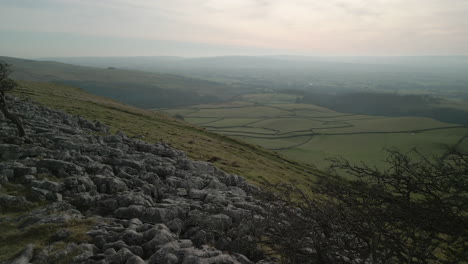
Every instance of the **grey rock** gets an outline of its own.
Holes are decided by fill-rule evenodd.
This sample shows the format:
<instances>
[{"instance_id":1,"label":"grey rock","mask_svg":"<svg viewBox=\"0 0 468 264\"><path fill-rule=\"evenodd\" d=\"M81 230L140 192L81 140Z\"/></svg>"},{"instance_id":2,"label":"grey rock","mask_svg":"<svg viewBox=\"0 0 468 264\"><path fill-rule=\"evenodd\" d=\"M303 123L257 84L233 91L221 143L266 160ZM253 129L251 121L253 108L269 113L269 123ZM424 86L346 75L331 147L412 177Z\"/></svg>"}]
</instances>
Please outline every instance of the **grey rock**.
<instances>
[{"instance_id":1,"label":"grey rock","mask_svg":"<svg viewBox=\"0 0 468 264\"><path fill-rule=\"evenodd\" d=\"M242 222L245 217L261 209L252 195L256 189L239 176L226 173L206 162L192 161L183 153L164 143L151 144L130 138L120 131L114 135L96 135L89 131L107 132L108 127L103 124L17 100L12 100L25 119L25 126L31 136L28 141L5 139L16 128L0 117L0 185L12 182L29 186L37 198L50 201L48 206L33 210L18 218L21 228L44 224L64 225L68 222L88 216L96 219L94 226L86 233L93 238L92 244L67 244L66 249L49 255L45 254L42 263L53 262L69 257L79 251L79 255L75 256L72 263L101 264L120 263L125 264L160 263L196 264L211 263L233 263L250 264L250 260L239 254L227 255L212 246L226 250L233 239L228 235L243 232ZM7 206L23 204L26 208L30 203L23 197L0 195L1 211ZM69 233L65 230L61 230L52 236L51 241L66 240ZM46 173L63 179L56 181L40 178L38 174ZM216 232L226 232L226 237L218 238ZM6 141L12 144L1 144Z\"/></svg>"},{"instance_id":2,"label":"grey rock","mask_svg":"<svg viewBox=\"0 0 468 264\"><path fill-rule=\"evenodd\" d=\"M232 226L232 222L231 218L226 215L222 214L217 214L219 215L212 215L206 220L205 224L209 226L210 228L211 229L219 231L223 231L230 228Z\"/></svg>"},{"instance_id":3,"label":"grey rock","mask_svg":"<svg viewBox=\"0 0 468 264\"><path fill-rule=\"evenodd\" d=\"M177 195L180 196L187 196L188 194L186 189L184 188L178 188L177 191Z\"/></svg>"},{"instance_id":4,"label":"grey rock","mask_svg":"<svg viewBox=\"0 0 468 264\"><path fill-rule=\"evenodd\" d=\"M122 240L128 245L139 245L142 243L143 239L143 234L141 233L139 233L134 230L128 230L128 229L121 233L120 238Z\"/></svg>"},{"instance_id":5,"label":"grey rock","mask_svg":"<svg viewBox=\"0 0 468 264\"><path fill-rule=\"evenodd\" d=\"M228 255L222 254L224 255L220 255L204 259L202 259L197 263L202 264L221 264L219 263L226 264L241 264L237 260Z\"/></svg>"},{"instance_id":6,"label":"grey rock","mask_svg":"<svg viewBox=\"0 0 468 264\"><path fill-rule=\"evenodd\" d=\"M82 174L83 170L84 169L80 167L73 163L61 160L51 159L44 159L37 162L38 166L39 167L46 168L51 171L57 173L55 174L59 176L64 174L62 173L65 173L69 175L78 175Z\"/></svg>"},{"instance_id":7,"label":"grey rock","mask_svg":"<svg viewBox=\"0 0 468 264\"><path fill-rule=\"evenodd\" d=\"M64 240L70 236L71 235L71 231L67 229L60 229L50 238L52 242L53 241L59 241Z\"/></svg>"},{"instance_id":8,"label":"grey rock","mask_svg":"<svg viewBox=\"0 0 468 264\"><path fill-rule=\"evenodd\" d=\"M36 177L32 175L26 175L22 177L21 182L25 183L26 184L31 184L32 181L36 180Z\"/></svg>"},{"instance_id":9,"label":"grey rock","mask_svg":"<svg viewBox=\"0 0 468 264\"><path fill-rule=\"evenodd\" d=\"M107 258L110 263L121 264L125 264L129 258L134 257L134 255L129 249L125 248L121 248L116 254L111 255Z\"/></svg>"},{"instance_id":10,"label":"grey rock","mask_svg":"<svg viewBox=\"0 0 468 264\"><path fill-rule=\"evenodd\" d=\"M198 230L192 238L191 236L191 239L195 245L195 246L200 247L203 245L206 245L208 242L208 236L207 232L203 230Z\"/></svg>"},{"instance_id":11,"label":"grey rock","mask_svg":"<svg viewBox=\"0 0 468 264\"><path fill-rule=\"evenodd\" d=\"M150 196L142 192L138 192L130 191L131 192L127 192L121 193L117 196L115 198L120 206L123 207L133 205L140 205L146 207L151 207L154 205L153 200Z\"/></svg>"},{"instance_id":12,"label":"grey rock","mask_svg":"<svg viewBox=\"0 0 468 264\"><path fill-rule=\"evenodd\" d=\"M191 189L189 192L189 198L199 200L204 200L206 197L208 193L208 191L204 190Z\"/></svg>"},{"instance_id":13,"label":"grey rock","mask_svg":"<svg viewBox=\"0 0 468 264\"><path fill-rule=\"evenodd\" d=\"M222 193L218 192L212 192L208 193L204 200L205 203L210 203L215 204L221 206L226 206L230 203L229 202Z\"/></svg>"},{"instance_id":14,"label":"grey rock","mask_svg":"<svg viewBox=\"0 0 468 264\"><path fill-rule=\"evenodd\" d=\"M25 197L21 196L16 196L0 193L0 212L1 212L9 210L23 210L27 209L32 206L32 203L28 201Z\"/></svg>"},{"instance_id":15,"label":"grey rock","mask_svg":"<svg viewBox=\"0 0 468 264\"><path fill-rule=\"evenodd\" d=\"M141 220L137 218L133 218L135 219L130 219L130 221L128 221L128 225L127 229L129 230L133 230L137 231L140 227L142 227L143 224Z\"/></svg>"},{"instance_id":16,"label":"grey rock","mask_svg":"<svg viewBox=\"0 0 468 264\"><path fill-rule=\"evenodd\" d=\"M208 189L225 190L227 189L227 186L223 183L220 182L217 178L213 178L208 184L206 187Z\"/></svg>"},{"instance_id":17,"label":"grey rock","mask_svg":"<svg viewBox=\"0 0 468 264\"><path fill-rule=\"evenodd\" d=\"M167 227L171 230L170 231L178 235L181 233L184 226L184 222L181 219L177 218L166 223Z\"/></svg>"},{"instance_id":18,"label":"grey rock","mask_svg":"<svg viewBox=\"0 0 468 264\"><path fill-rule=\"evenodd\" d=\"M62 201L62 195L59 193L58 193L43 189L34 187L31 187L31 191L37 198L38 199L44 201L44 200L55 201Z\"/></svg>"},{"instance_id":19,"label":"grey rock","mask_svg":"<svg viewBox=\"0 0 468 264\"><path fill-rule=\"evenodd\" d=\"M140 218L143 214L145 210L145 208L144 206L136 205L132 205L128 207L122 207L114 211L114 215L119 218L125 219Z\"/></svg>"},{"instance_id":20,"label":"grey rock","mask_svg":"<svg viewBox=\"0 0 468 264\"><path fill-rule=\"evenodd\" d=\"M242 264L253 264L253 262L252 262L245 256L241 254L235 253L234 252L233 256L236 260Z\"/></svg>"},{"instance_id":21,"label":"grey rock","mask_svg":"<svg viewBox=\"0 0 468 264\"><path fill-rule=\"evenodd\" d=\"M111 213L119 208L118 201L112 197L107 195L101 195L99 198L96 203L96 207L93 211L97 214L104 215L112 214Z\"/></svg>"},{"instance_id":22,"label":"grey rock","mask_svg":"<svg viewBox=\"0 0 468 264\"><path fill-rule=\"evenodd\" d=\"M102 193L113 194L125 191L129 190L128 189L127 185L120 179L118 178L99 175L95 175L97 176L92 177L92 180L97 187L97 190Z\"/></svg>"},{"instance_id":23,"label":"grey rock","mask_svg":"<svg viewBox=\"0 0 468 264\"><path fill-rule=\"evenodd\" d=\"M242 189L238 187L234 186L231 186L227 189L229 189L229 193L230 193L235 196L241 197L245 197L247 195L245 191Z\"/></svg>"},{"instance_id":24,"label":"grey rock","mask_svg":"<svg viewBox=\"0 0 468 264\"><path fill-rule=\"evenodd\" d=\"M78 177L69 177L65 179L64 183L64 187L72 193L90 192L91 191L96 190L96 187L93 181L87 176L82 176Z\"/></svg>"},{"instance_id":25,"label":"grey rock","mask_svg":"<svg viewBox=\"0 0 468 264\"><path fill-rule=\"evenodd\" d=\"M232 241L229 239L222 237L218 239L217 238L215 245L216 248L223 251L228 250L230 245L231 245Z\"/></svg>"},{"instance_id":26,"label":"grey rock","mask_svg":"<svg viewBox=\"0 0 468 264\"><path fill-rule=\"evenodd\" d=\"M49 254L47 250L46 249L42 249L35 253L34 256L34 261L31 263L36 264L48 264Z\"/></svg>"},{"instance_id":27,"label":"grey rock","mask_svg":"<svg viewBox=\"0 0 468 264\"><path fill-rule=\"evenodd\" d=\"M20 178L26 175L36 174L37 173L37 169L34 167L28 167L20 163L17 162L16 161L12 167L12 168L14 172L14 177L16 178Z\"/></svg>"},{"instance_id":28,"label":"grey rock","mask_svg":"<svg viewBox=\"0 0 468 264\"><path fill-rule=\"evenodd\" d=\"M59 192L62 188L62 184L60 184L60 183L47 180L34 180L31 182L31 186L34 187L52 192Z\"/></svg>"},{"instance_id":29,"label":"grey rock","mask_svg":"<svg viewBox=\"0 0 468 264\"><path fill-rule=\"evenodd\" d=\"M137 256L133 256L129 258L125 264L146 264L146 263L141 257Z\"/></svg>"},{"instance_id":30,"label":"grey rock","mask_svg":"<svg viewBox=\"0 0 468 264\"><path fill-rule=\"evenodd\" d=\"M0 173L0 185L5 184L7 184L9 181L7 176Z\"/></svg>"},{"instance_id":31,"label":"grey rock","mask_svg":"<svg viewBox=\"0 0 468 264\"><path fill-rule=\"evenodd\" d=\"M98 249L95 245L87 243L82 243L84 244L80 244L79 246L82 250L87 251L93 252L93 253L98 251Z\"/></svg>"},{"instance_id":32,"label":"grey rock","mask_svg":"<svg viewBox=\"0 0 468 264\"><path fill-rule=\"evenodd\" d=\"M138 246L130 246L129 249L133 254L140 257L144 257L144 251L142 247Z\"/></svg>"},{"instance_id":33,"label":"grey rock","mask_svg":"<svg viewBox=\"0 0 468 264\"><path fill-rule=\"evenodd\" d=\"M119 250L123 248L128 248L128 245L123 242L122 240L118 240L114 242L111 242L104 244L103 249L107 250L106 251L110 249Z\"/></svg>"},{"instance_id":34,"label":"grey rock","mask_svg":"<svg viewBox=\"0 0 468 264\"><path fill-rule=\"evenodd\" d=\"M150 223L166 223L173 219L177 218L177 214L178 213L173 210L166 208L147 208L144 215L143 215L141 219Z\"/></svg>"},{"instance_id":35,"label":"grey rock","mask_svg":"<svg viewBox=\"0 0 468 264\"><path fill-rule=\"evenodd\" d=\"M95 207L96 200L96 196L92 196L88 193L77 193L79 194L75 194L70 200L70 203L74 205L76 207L81 210L87 210L87 209Z\"/></svg>"},{"instance_id":36,"label":"grey rock","mask_svg":"<svg viewBox=\"0 0 468 264\"><path fill-rule=\"evenodd\" d=\"M94 253L90 251L85 251L80 254L74 257L72 262L75 263L83 263L87 260L94 255Z\"/></svg>"},{"instance_id":37,"label":"grey rock","mask_svg":"<svg viewBox=\"0 0 468 264\"><path fill-rule=\"evenodd\" d=\"M12 179L10 180L14 179L14 170L10 168L4 168L0 170L0 174L6 177L6 179Z\"/></svg>"},{"instance_id":38,"label":"grey rock","mask_svg":"<svg viewBox=\"0 0 468 264\"><path fill-rule=\"evenodd\" d=\"M103 253L104 255L109 256L115 255L117 252L114 248L110 247L111 248L107 248Z\"/></svg>"},{"instance_id":39,"label":"grey rock","mask_svg":"<svg viewBox=\"0 0 468 264\"><path fill-rule=\"evenodd\" d=\"M153 253L159 249L159 247L168 243L176 240L176 238L174 234L170 232L170 231L166 226L161 224L157 224L151 229L145 232L144 235L145 240L149 240L148 242L142 245L143 249L147 252L149 253Z\"/></svg>"},{"instance_id":40,"label":"grey rock","mask_svg":"<svg viewBox=\"0 0 468 264\"><path fill-rule=\"evenodd\" d=\"M9 160L14 160L18 159L21 155L20 154L20 149L18 145L6 144L0 144L0 160L4 161Z\"/></svg>"},{"instance_id":41,"label":"grey rock","mask_svg":"<svg viewBox=\"0 0 468 264\"><path fill-rule=\"evenodd\" d=\"M28 244L25 249L21 252L19 256L9 263L12 264L29 264L33 256L34 246L33 244Z\"/></svg>"},{"instance_id":42,"label":"grey rock","mask_svg":"<svg viewBox=\"0 0 468 264\"><path fill-rule=\"evenodd\" d=\"M175 255L171 253L170 253L163 255L157 253L151 257L148 262L150 264L175 264L179 263L179 258Z\"/></svg>"}]
</instances>

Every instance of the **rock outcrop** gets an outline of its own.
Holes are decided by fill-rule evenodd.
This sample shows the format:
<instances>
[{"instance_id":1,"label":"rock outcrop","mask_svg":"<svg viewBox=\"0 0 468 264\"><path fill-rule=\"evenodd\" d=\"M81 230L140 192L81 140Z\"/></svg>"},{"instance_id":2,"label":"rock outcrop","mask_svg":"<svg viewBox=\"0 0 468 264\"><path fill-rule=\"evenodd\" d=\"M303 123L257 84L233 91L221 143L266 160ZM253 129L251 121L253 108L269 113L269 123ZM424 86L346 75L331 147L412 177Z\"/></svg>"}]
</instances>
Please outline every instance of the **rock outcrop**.
<instances>
[{"instance_id":1,"label":"rock outcrop","mask_svg":"<svg viewBox=\"0 0 468 264\"><path fill-rule=\"evenodd\" d=\"M111 135L107 126L11 97L12 107L22 116L28 137L24 139L16 138L15 126L0 115L0 186L18 182L28 190L28 196L0 193L0 210L31 208L31 196L42 205L20 216L0 220L20 222L23 229L33 225L56 223L62 224L79 219L93 219L94 223L87 233L92 239L85 243L69 242L59 253L50 250L52 244L66 241L71 232L65 228L54 233L48 246L33 251L33 245L29 245L13 263L54 263L69 256L71 263L170 264L253 263L240 253L227 251L229 242L233 244L235 237L213 235L241 232L243 219L258 208L258 202L251 195L257 190L242 177L227 173L206 162L189 160L183 152L172 148L166 143L151 144L127 137L122 131ZM262 259L259 263L273 263Z\"/></svg>"}]
</instances>

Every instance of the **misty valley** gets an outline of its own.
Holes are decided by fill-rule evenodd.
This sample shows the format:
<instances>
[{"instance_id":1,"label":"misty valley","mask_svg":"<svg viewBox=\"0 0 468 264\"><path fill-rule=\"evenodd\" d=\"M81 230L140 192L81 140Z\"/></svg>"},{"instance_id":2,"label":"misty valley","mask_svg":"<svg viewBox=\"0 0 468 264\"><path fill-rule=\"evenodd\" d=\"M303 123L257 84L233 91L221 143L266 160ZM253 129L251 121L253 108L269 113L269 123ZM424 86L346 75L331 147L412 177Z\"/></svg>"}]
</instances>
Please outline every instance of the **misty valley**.
<instances>
[{"instance_id":1,"label":"misty valley","mask_svg":"<svg viewBox=\"0 0 468 264\"><path fill-rule=\"evenodd\" d=\"M178 264L189 263L275 264L324 263L463 263L466 240L466 189L468 158L468 57L323 57L273 56L255 57L231 56L199 58L163 57L91 57L27 59L0 56L0 129L0 233L7 239L0 241L0 263Z\"/></svg>"},{"instance_id":2,"label":"misty valley","mask_svg":"<svg viewBox=\"0 0 468 264\"><path fill-rule=\"evenodd\" d=\"M272 150L294 160L310 163L324 170L329 164L326 160L337 156L377 166L385 164L386 150L396 148L406 151L416 148L429 155L438 155L453 147L465 150L468 146L467 134L468 116L468 79L464 71L468 65L467 57L383 57L379 58L353 57L332 58L279 56L275 57L240 57L190 58L164 57L122 58L54 58L59 62L26 60L11 58L1 58L13 65L15 78L33 81L44 81L77 87L94 94L111 98L131 105L165 113L216 133L231 137ZM64 63L75 63L81 66Z\"/></svg>"}]
</instances>

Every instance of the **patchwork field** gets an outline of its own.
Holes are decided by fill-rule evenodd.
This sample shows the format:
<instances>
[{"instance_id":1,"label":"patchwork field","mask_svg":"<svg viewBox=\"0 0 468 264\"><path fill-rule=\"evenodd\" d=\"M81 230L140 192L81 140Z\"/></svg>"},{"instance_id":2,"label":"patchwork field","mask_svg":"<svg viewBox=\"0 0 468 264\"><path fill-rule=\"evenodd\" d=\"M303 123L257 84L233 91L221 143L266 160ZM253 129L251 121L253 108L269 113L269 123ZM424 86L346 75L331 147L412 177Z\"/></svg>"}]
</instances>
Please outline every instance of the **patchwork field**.
<instances>
[{"instance_id":1,"label":"patchwork field","mask_svg":"<svg viewBox=\"0 0 468 264\"><path fill-rule=\"evenodd\" d=\"M276 94L256 94L242 96L235 101L223 104L203 105L174 109L160 109L165 113L182 117L188 122L201 126L210 131L229 136L276 151L290 158L311 163L320 168L326 168L329 163L326 158L338 156L346 158L354 162L364 162L381 167L386 156L385 149L392 148L398 148L405 151L415 148L426 154L433 155L441 154L449 147L456 146L463 150L468 150L468 127L460 125L440 122L429 118L417 117L392 117L357 115L337 112L324 108L306 104L295 104L296 97L290 95Z\"/></svg>"},{"instance_id":2,"label":"patchwork field","mask_svg":"<svg viewBox=\"0 0 468 264\"><path fill-rule=\"evenodd\" d=\"M265 179L274 182L285 180L292 180L304 183L322 173L309 164L298 162L251 144L218 134L213 133L159 113L123 104L113 100L88 93L78 88L55 84L21 81L19 87L13 91L15 95L23 97L51 108L57 109L75 115L79 115L90 120L98 120L110 126L112 134L120 130L132 137L142 139L147 142L165 142L178 149L185 151L189 157L197 160L210 161L219 168L228 172L244 176L252 183L261 184ZM224 118L194 118L195 123L205 123L223 119ZM179 111L184 115L193 112L197 109L177 109L177 111L171 111L173 115ZM243 124L243 120L233 119L235 125Z\"/></svg>"}]
</instances>

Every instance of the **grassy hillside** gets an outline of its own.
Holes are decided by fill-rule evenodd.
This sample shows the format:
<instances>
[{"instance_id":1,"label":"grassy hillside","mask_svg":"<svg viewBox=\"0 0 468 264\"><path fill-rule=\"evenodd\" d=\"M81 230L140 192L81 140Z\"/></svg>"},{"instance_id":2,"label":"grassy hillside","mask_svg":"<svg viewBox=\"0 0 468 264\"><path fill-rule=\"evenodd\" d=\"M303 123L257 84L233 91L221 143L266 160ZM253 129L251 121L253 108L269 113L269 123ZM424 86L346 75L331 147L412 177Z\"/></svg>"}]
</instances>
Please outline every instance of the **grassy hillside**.
<instances>
[{"instance_id":1,"label":"grassy hillside","mask_svg":"<svg viewBox=\"0 0 468 264\"><path fill-rule=\"evenodd\" d=\"M279 152L292 159L304 162L309 162L321 168L328 166L327 157L341 156L356 162L363 161L372 165L381 165L388 154L383 149L396 147L405 151L415 147L427 154L440 154L450 146L457 145L461 148L468 150L468 126L446 123L423 117L388 117L352 114L336 112L329 109L307 104L294 104L295 97L288 94L255 94L242 96L238 101L220 104L202 105L186 108L164 109L169 114L183 116L185 120L203 127L210 131L229 136Z\"/></svg>"},{"instance_id":2,"label":"grassy hillside","mask_svg":"<svg viewBox=\"0 0 468 264\"><path fill-rule=\"evenodd\" d=\"M170 74L162 74L128 70L116 68L111 69L87 67L49 61L37 61L0 56L0 60L12 65L12 78L18 80L48 82L75 86L97 95L110 97L126 103L145 108L197 104L215 102L243 93L238 89L233 89L229 85L210 81Z\"/></svg>"},{"instance_id":3,"label":"grassy hillside","mask_svg":"<svg viewBox=\"0 0 468 264\"><path fill-rule=\"evenodd\" d=\"M274 152L214 133L198 128L183 121L177 120L163 114L126 105L110 99L93 95L74 87L47 83L20 81L20 87L13 92L17 95L29 98L46 106L64 111L75 115L79 115L91 120L98 120L111 126L113 132L122 130L132 137L137 137L149 142L164 141L179 149L184 150L192 158L199 160L211 161L220 168L228 172L244 176L251 182L256 183L262 178L274 181L294 179L300 181L309 179L319 172L312 166L289 160Z\"/></svg>"}]
</instances>

